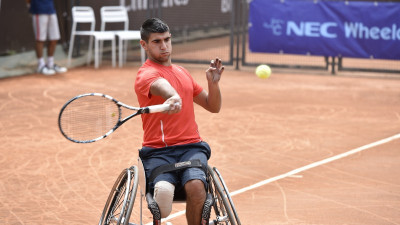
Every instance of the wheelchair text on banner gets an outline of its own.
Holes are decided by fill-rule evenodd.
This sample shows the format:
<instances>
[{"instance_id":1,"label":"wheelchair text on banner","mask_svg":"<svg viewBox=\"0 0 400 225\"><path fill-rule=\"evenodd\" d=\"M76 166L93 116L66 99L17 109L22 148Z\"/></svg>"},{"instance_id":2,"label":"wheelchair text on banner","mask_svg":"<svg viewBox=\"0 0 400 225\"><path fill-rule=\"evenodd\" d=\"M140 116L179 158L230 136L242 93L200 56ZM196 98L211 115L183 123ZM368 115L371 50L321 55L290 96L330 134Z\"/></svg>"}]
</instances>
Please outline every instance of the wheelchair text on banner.
<instances>
[{"instance_id":1,"label":"wheelchair text on banner","mask_svg":"<svg viewBox=\"0 0 400 225\"><path fill-rule=\"evenodd\" d=\"M400 59L400 3L372 2L317 1L276 1L254 0L250 3L249 26L249 47L252 52L282 53L340 57L370 58L383 59Z\"/></svg>"}]
</instances>

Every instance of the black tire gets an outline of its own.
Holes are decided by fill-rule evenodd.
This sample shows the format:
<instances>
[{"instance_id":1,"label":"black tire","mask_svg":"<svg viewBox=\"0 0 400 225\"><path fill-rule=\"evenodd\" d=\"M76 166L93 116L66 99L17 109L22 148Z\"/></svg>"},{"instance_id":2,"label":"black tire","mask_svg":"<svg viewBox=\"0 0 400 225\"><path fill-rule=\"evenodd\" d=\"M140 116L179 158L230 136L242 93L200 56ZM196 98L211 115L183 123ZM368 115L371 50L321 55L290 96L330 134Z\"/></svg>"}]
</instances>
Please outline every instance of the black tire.
<instances>
[{"instance_id":1,"label":"black tire","mask_svg":"<svg viewBox=\"0 0 400 225\"><path fill-rule=\"evenodd\" d=\"M118 177L110 193L101 216L99 223L99 225L109 225L113 224L120 225L125 225L129 224L130 215L133 207L138 185L138 170L136 166L130 167L132 168L124 169Z\"/></svg>"},{"instance_id":2,"label":"black tire","mask_svg":"<svg viewBox=\"0 0 400 225\"><path fill-rule=\"evenodd\" d=\"M237 211L230 194L228 188L225 183L222 176L216 167L213 167L213 170L217 176L219 181L220 181L220 184L222 184L222 187L229 202L229 204L234 215L236 220L235 220L237 225L241 225L241 222L238 215Z\"/></svg>"},{"instance_id":3,"label":"black tire","mask_svg":"<svg viewBox=\"0 0 400 225\"><path fill-rule=\"evenodd\" d=\"M209 183L210 187L209 186L209 191L213 196L214 200L213 209L214 212L216 217L215 219L211 217L210 220L211 223L214 224L237 225L236 222L234 214L232 210L229 202L227 198L224 190L218 177L210 166L208 166L209 179L210 179Z\"/></svg>"}]
</instances>

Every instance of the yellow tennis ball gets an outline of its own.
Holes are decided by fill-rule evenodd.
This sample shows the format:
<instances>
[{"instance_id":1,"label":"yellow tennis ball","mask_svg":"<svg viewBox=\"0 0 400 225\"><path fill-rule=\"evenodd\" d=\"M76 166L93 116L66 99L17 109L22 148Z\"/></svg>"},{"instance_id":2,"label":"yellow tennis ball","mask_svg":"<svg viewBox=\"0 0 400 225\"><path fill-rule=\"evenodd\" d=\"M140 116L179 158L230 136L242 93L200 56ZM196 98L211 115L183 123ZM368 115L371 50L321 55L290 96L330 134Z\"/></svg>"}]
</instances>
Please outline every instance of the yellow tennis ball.
<instances>
[{"instance_id":1,"label":"yellow tennis ball","mask_svg":"<svg viewBox=\"0 0 400 225\"><path fill-rule=\"evenodd\" d=\"M263 65L259 65L256 69L256 72L255 72L258 77L264 79L268 78L269 76L270 78L271 73L271 69L268 65L262 64Z\"/></svg>"}]
</instances>

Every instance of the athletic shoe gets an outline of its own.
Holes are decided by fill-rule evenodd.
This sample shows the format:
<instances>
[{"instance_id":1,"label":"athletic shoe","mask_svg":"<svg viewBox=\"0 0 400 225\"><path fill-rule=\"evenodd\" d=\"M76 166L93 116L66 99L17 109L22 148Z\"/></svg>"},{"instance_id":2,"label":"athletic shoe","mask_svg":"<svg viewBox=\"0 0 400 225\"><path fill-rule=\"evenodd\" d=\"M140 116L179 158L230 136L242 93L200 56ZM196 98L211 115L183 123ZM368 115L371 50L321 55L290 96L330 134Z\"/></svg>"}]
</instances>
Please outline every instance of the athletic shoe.
<instances>
[{"instance_id":1,"label":"athletic shoe","mask_svg":"<svg viewBox=\"0 0 400 225\"><path fill-rule=\"evenodd\" d=\"M49 68L45 66L41 66L43 67L38 68L37 72L45 75L53 75L57 72L53 69Z\"/></svg>"},{"instance_id":2,"label":"athletic shoe","mask_svg":"<svg viewBox=\"0 0 400 225\"><path fill-rule=\"evenodd\" d=\"M53 70L57 73L63 73L67 72L67 68L65 67L59 66L56 64L54 64Z\"/></svg>"}]
</instances>

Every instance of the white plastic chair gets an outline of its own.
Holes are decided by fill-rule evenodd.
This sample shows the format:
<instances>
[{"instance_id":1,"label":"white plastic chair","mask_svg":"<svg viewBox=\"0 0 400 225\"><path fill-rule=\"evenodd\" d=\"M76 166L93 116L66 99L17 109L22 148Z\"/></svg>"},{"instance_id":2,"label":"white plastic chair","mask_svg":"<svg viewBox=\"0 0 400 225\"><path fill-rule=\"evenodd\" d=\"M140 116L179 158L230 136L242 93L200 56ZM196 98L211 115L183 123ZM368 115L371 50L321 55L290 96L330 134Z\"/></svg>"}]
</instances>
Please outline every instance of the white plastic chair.
<instances>
[{"instance_id":1,"label":"white plastic chair","mask_svg":"<svg viewBox=\"0 0 400 225\"><path fill-rule=\"evenodd\" d=\"M68 67L71 63L72 53L74 42L75 36L79 35L86 36L90 36L88 53L87 64L89 64L91 60L93 44L93 37L95 40L95 46L94 59L95 63L94 67L98 68L101 61L99 49L99 42L107 40L107 41L111 41L112 45L112 65L114 68L116 63L115 56L115 37L114 33L110 32L99 31L95 31L95 18L94 13L92 8L87 6L74 6L72 9L72 17L73 23L72 23L70 43L68 57ZM90 30L77 30L78 23L83 23L90 24ZM102 50L101 53L102 56Z\"/></svg>"},{"instance_id":2,"label":"white plastic chair","mask_svg":"<svg viewBox=\"0 0 400 225\"><path fill-rule=\"evenodd\" d=\"M117 30L113 31L118 38L119 63L120 68L126 62L127 56L128 40L140 40L141 38L140 34L140 30L129 30L129 19L127 11L125 7L121 6L103 6L101 9L101 31L105 31L106 23L124 23L124 30ZM145 59L145 51L141 46L141 62L144 63Z\"/></svg>"}]
</instances>

